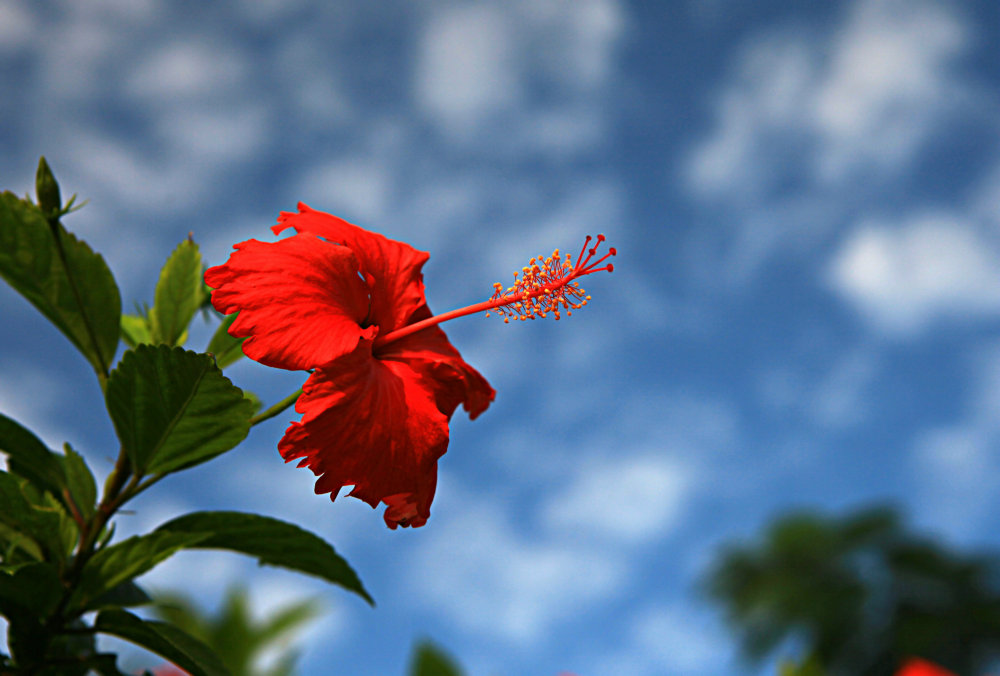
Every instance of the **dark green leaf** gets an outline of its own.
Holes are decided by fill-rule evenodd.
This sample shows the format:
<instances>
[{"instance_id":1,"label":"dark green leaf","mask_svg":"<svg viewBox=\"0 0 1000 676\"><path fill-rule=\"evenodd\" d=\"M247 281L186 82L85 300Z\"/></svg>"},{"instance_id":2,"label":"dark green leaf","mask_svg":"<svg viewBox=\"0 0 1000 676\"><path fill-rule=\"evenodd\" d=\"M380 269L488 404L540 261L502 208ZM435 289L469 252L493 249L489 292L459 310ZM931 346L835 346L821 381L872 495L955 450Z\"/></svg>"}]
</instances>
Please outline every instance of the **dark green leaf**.
<instances>
[{"instance_id":1,"label":"dark green leaf","mask_svg":"<svg viewBox=\"0 0 1000 676\"><path fill-rule=\"evenodd\" d=\"M144 590L132 581L126 581L98 597L90 604L90 608L95 609L114 607L127 607L151 604L153 601Z\"/></svg>"},{"instance_id":2,"label":"dark green leaf","mask_svg":"<svg viewBox=\"0 0 1000 676\"><path fill-rule=\"evenodd\" d=\"M31 432L12 419L0 414L0 450L8 455L8 467L11 472L23 477L41 489L46 490L61 498L66 483L62 457L52 452Z\"/></svg>"},{"instance_id":3,"label":"dark green leaf","mask_svg":"<svg viewBox=\"0 0 1000 676\"><path fill-rule=\"evenodd\" d=\"M224 317L207 347L206 352L213 354L219 367L223 369L235 362L243 356L241 347L245 338L235 338L228 333L229 328L237 317L237 312Z\"/></svg>"},{"instance_id":4,"label":"dark green leaf","mask_svg":"<svg viewBox=\"0 0 1000 676\"><path fill-rule=\"evenodd\" d=\"M59 213L62 207L60 188L43 155L40 159L36 174L36 194L39 206L45 216L53 216Z\"/></svg>"},{"instance_id":5,"label":"dark green leaf","mask_svg":"<svg viewBox=\"0 0 1000 676\"><path fill-rule=\"evenodd\" d=\"M19 615L28 615L38 618L46 617L54 610L64 590L55 567L49 564L40 562L20 566L13 572L0 572L0 613L8 617Z\"/></svg>"},{"instance_id":6,"label":"dark green leaf","mask_svg":"<svg viewBox=\"0 0 1000 676\"><path fill-rule=\"evenodd\" d=\"M204 539L206 534L155 532L147 535L131 537L96 553L85 565L73 601L75 608L94 608L96 600L120 585L146 572L182 548L189 547Z\"/></svg>"},{"instance_id":7,"label":"dark green leaf","mask_svg":"<svg viewBox=\"0 0 1000 676\"><path fill-rule=\"evenodd\" d=\"M198 512L184 515L160 526L155 532L180 533L204 533L208 536L191 546L195 548L224 549L258 557L261 564L283 567L319 577L356 593L373 605L372 600L354 571L344 559L338 555L332 546L317 536L294 525L272 518L254 514L221 511L217 512Z\"/></svg>"},{"instance_id":8,"label":"dark green leaf","mask_svg":"<svg viewBox=\"0 0 1000 676\"><path fill-rule=\"evenodd\" d=\"M40 545L47 558L61 559L63 555L61 541L60 516L55 509L38 507L32 504L24 492L25 487L15 476L5 472L0 472L0 521L11 529L31 538Z\"/></svg>"},{"instance_id":9,"label":"dark green leaf","mask_svg":"<svg viewBox=\"0 0 1000 676\"><path fill-rule=\"evenodd\" d=\"M410 676L462 676L462 672L454 660L432 643L428 641L423 641L415 648L410 668Z\"/></svg>"},{"instance_id":10,"label":"dark green leaf","mask_svg":"<svg viewBox=\"0 0 1000 676\"><path fill-rule=\"evenodd\" d=\"M53 566L42 562L19 567L13 572L0 572L0 613L9 620L8 639L11 652L22 666L40 662L47 649L50 637L44 626L44 619L53 612L63 592L57 572Z\"/></svg>"},{"instance_id":11,"label":"dark green leaf","mask_svg":"<svg viewBox=\"0 0 1000 676\"><path fill-rule=\"evenodd\" d=\"M109 609L99 613L96 620L95 629L100 632L120 637L159 655L187 671L192 676L225 676L229 673L216 656L206 645L174 626L160 621L144 620L126 611Z\"/></svg>"},{"instance_id":12,"label":"dark green leaf","mask_svg":"<svg viewBox=\"0 0 1000 676\"><path fill-rule=\"evenodd\" d=\"M173 346L179 344L186 335L188 326L203 299L202 262L198 247L191 239L184 241L173 251L163 268L155 291L154 304L150 314L150 327L154 343L161 343Z\"/></svg>"},{"instance_id":13,"label":"dark green leaf","mask_svg":"<svg viewBox=\"0 0 1000 676\"><path fill-rule=\"evenodd\" d=\"M137 315L123 314L121 317L121 329L122 337L129 347L135 347L140 344L146 344L153 343L148 320L145 316Z\"/></svg>"},{"instance_id":14,"label":"dark green leaf","mask_svg":"<svg viewBox=\"0 0 1000 676\"><path fill-rule=\"evenodd\" d=\"M68 488L74 503L84 518L88 519L94 514L97 496L97 489L95 480L83 458L66 443L64 447L65 453L65 471Z\"/></svg>"},{"instance_id":15,"label":"dark green leaf","mask_svg":"<svg viewBox=\"0 0 1000 676\"><path fill-rule=\"evenodd\" d=\"M136 471L142 474L160 474L179 470L205 461L236 446L248 433L252 406L215 365L209 356L166 346L141 345L127 352L109 379L106 395L107 406L119 437Z\"/></svg>"},{"instance_id":16,"label":"dark green leaf","mask_svg":"<svg viewBox=\"0 0 1000 676\"><path fill-rule=\"evenodd\" d=\"M108 372L119 342L120 295L114 279L103 258L91 250L89 246L69 233L57 222L50 226L40 208L7 191L0 195L0 275L50 320L77 346L101 377Z\"/></svg>"},{"instance_id":17,"label":"dark green leaf","mask_svg":"<svg viewBox=\"0 0 1000 676\"><path fill-rule=\"evenodd\" d=\"M120 671L117 667L117 655L110 653L99 653L87 659L86 663L90 668L100 676L131 676ZM147 670L144 674L151 674Z\"/></svg>"}]
</instances>

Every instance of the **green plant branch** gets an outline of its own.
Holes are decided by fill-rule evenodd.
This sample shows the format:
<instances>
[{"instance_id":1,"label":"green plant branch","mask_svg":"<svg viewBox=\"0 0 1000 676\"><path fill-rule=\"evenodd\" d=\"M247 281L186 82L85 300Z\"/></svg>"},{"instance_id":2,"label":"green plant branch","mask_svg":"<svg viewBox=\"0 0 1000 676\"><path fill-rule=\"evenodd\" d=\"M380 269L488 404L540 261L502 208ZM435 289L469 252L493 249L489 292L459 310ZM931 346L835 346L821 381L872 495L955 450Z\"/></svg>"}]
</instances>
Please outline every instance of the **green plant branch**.
<instances>
[{"instance_id":1,"label":"green plant branch","mask_svg":"<svg viewBox=\"0 0 1000 676\"><path fill-rule=\"evenodd\" d=\"M300 388L290 395L250 419L250 425L253 426L261 422L265 421L278 415L295 403L302 393L302 389Z\"/></svg>"}]
</instances>

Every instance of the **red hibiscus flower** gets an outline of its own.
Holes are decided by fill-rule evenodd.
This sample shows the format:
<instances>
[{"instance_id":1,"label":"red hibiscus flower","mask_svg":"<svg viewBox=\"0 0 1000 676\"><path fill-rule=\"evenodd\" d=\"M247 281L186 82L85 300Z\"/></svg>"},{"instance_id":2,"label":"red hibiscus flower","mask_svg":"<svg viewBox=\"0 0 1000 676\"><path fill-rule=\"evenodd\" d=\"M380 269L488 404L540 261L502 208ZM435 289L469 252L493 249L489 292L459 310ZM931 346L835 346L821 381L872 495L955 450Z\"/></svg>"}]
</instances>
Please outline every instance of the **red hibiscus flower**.
<instances>
[{"instance_id":1,"label":"red hibiscus flower","mask_svg":"<svg viewBox=\"0 0 1000 676\"><path fill-rule=\"evenodd\" d=\"M911 658L904 663L901 668L897 671L895 676L956 676L953 673L931 662L917 658Z\"/></svg>"},{"instance_id":2,"label":"red hibiscus flower","mask_svg":"<svg viewBox=\"0 0 1000 676\"><path fill-rule=\"evenodd\" d=\"M473 419L485 410L496 394L487 381L462 359L440 328L432 327L384 345L376 345L377 337L431 316L425 299L421 268L430 255L300 204L298 213L282 213L272 230L277 234L291 227L297 234L270 244L254 240L239 243L227 263L207 270L206 283L213 288L212 303L222 313L240 312L230 329L232 335L245 338L243 352L263 364L291 370L313 370L295 407L303 418L290 426L277 447L286 461L298 459L318 476L316 493L330 492L333 499L343 486L355 486L350 494L375 507L381 501L387 505L384 517L388 527L423 525L427 520L436 485L437 460L448 448L448 421L460 403Z\"/></svg>"},{"instance_id":3,"label":"red hibiscus flower","mask_svg":"<svg viewBox=\"0 0 1000 676\"><path fill-rule=\"evenodd\" d=\"M272 229L276 235L292 227L295 235L270 243L251 240L237 244L227 263L206 270L205 281L212 289L212 305L223 314L240 313L229 329L231 335L244 338L243 349L247 357L276 368L312 371L294 408L303 417L288 428L277 448L286 461L299 460L319 477L314 490L335 499L340 488L354 486L350 494L374 507L385 502L384 520L390 528L424 525L435 493L438 459L446 452L449 436L448 421L460 403L473 419L486 409L496 394L487 381L463 359L436 324L458 316L495 309L503 316L521 319L583 307L588 299L574 279L612 266L596 267L612 253L588 265L597 247L574 266L557 255L523 268L524 277L506 290L497 284L491 300L434 317L426 304L421 269L430 255L299 203L299 213L282 213Z\"/></svg>"}]
</instances>

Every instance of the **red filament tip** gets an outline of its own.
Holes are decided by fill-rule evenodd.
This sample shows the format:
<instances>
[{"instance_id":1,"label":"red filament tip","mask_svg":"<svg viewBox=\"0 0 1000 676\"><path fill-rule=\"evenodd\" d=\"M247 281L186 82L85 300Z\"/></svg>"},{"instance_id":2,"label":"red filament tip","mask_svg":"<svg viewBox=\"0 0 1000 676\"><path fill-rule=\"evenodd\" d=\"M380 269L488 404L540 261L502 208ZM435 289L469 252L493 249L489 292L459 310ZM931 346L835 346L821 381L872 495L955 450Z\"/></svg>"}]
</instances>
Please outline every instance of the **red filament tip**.
<instances>
[{"instance_id":1,"label":"red filament tip","mask_svg":"<svg viewBox=\"0 0 1000 676\"><path fill-rule=\"evenodd\" d=\"M606 239L603 234L599 234L593 247L587 248L592 239L588 234L574 265L569 254L562 256L557 248L549 257L536 256L519 272L515 272L513 285L505 288L501 283L494 283L494 293L489 303L489 310L495 310L508 324L511 319L523 321L553 314L556 320L560 319L563 312L568 316L588 303L591 298L576 280L585 275L601 271L613 272L612 263L597 267L608 258L618 253L612 246L606 254L595 261L591 262L601 244Z\"/></svg>"}]
</instances>

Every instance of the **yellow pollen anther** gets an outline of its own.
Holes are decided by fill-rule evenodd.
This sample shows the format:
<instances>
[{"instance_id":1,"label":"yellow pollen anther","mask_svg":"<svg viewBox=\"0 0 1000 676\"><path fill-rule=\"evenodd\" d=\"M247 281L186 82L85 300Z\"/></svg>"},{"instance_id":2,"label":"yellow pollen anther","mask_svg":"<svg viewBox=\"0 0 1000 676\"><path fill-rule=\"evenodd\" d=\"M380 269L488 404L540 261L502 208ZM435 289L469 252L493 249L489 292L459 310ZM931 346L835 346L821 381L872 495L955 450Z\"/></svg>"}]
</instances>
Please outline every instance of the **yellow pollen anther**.
<instances>
[{"instance_id":1,"label":"yellow pollen anther","mask_svg":"<svg viewBox=\"0 0 1000 676\"><path fill-rule=\"evenodd\" d=\"M585 275L600 271L613 271L611 263L601 265L607 258L617 253L614 248L597 260L592 261L605 237L599 234L596 240L588 235L574 265L569 254L562 255L557 248L548 258L540 254L529 259L529 265L522 267L520 272L513 273L515 283L506 289L499 283L494 283L494 293L488 304L489 308L504 318L505 324L512 318L522 321L552 314L557 320L561 318L561 309L568 316L572 314L571 309L580 309L591 299L576 280Z\"/></svg>"}]
</instances>

